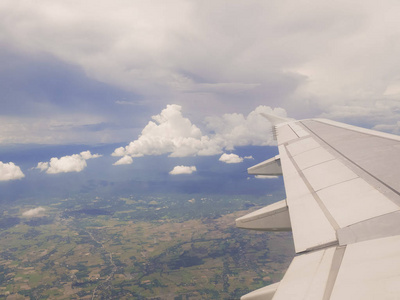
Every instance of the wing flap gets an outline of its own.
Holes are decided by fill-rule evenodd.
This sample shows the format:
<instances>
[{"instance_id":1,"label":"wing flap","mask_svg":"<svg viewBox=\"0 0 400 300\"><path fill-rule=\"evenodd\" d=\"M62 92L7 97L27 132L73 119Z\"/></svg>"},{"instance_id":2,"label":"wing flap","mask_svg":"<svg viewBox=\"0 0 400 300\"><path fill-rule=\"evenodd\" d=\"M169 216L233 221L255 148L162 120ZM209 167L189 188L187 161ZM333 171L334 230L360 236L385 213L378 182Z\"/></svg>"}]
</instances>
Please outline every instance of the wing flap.
<instances>
[{"instance_id":1,"label":"wing flap","mask_svg":"<svg viewBox=\"0 0 400 300\"><path fill-rule=\"evenodd\" d=\"M372 218L399 210L398 206L388 199L381 193L359 177L324 189L317 192L317 194L323 203L340 227L341 228Z\"/></svg>"},{"instance_id":2,"label":"wing flap","mask_svg":"<svg viewBox=\"0 0 400 300\"><path fill-rule=\"evenodd\" d=\"M323 299L331 269L336 248L333 247L295 257L280 284L278 289L275 294L273 300L296 300L300 299L319 300Z\"/></svg>"},{"instance_id":3,"label":"wing flap","mask_svg":"<svg viewBox=\"0 0 400 300\"><path fill-rule=\"evenodd\" d=\"M241 300L272 300L276 291L277 290L279 286L279 281L278 283L272 284L256 290L245 295L241 297Z\"/></svg>"},{"instance_id":4,"label":"wing flap","mask_svg":"<svg viewBox=\"0 0 400 300\"><path fill-rule=\"evenodd\" d=\"M285 187L287 196L287 204L289 208L290 219L292 227L295 249L297 253L313 249L319 248L325 245L331 245L337 242L336 233L334 228L315 198L315 194L310 189L305 180L300 174L287 154L285 148L281 145L279 149L281 157Z\"/></svg>"},{"instance_id":5,"label":"wing flap","mask_svg":"<svg viewBox=\"0 0 400 300\"><path fill-rule=\"evenodd\" d=\"M347 246L339 272L332 293L330 300L352 299L352 300L387 299L398 299L400 294L400 236L386 237L388 238L376 239L353 244Z\"/></svg>"},{"instance_id":6,"label":"wing flap","mask_svg":"<svg viewBox=\"0 0 400 300\"><path fill-rule=\"evenodd\" d=\"M327 218L315 200L312 195L307 195L288 202L289 207L290 219L292 226L293 236L296 254L297 253L319 248L337 243L336 232Z\"/></svg>"},{"instance_id":7,"label":"wing flap","mask_svg":"<svg viewBox=\"0 0 400 300\"><path fill-rule=\"evenodd\" d=\"M236 226L240 228L265 231L287 231L291 230L291 226L290 221L286 199L281 201L277 202L258 210L237 219L236 220Z\"/></svg>"},{"instance_id":8,"label":"wing flap","mask_svg":"<svg viewBox=\"0 0 400 300\"><path fill-rule=\"evenodd\" d=\"M249 168L248 169L248 174L253 175L272 175L270 176L282 175L282 170L279 155L272 158L258 164Z\"/></svg>"}]
</instances>

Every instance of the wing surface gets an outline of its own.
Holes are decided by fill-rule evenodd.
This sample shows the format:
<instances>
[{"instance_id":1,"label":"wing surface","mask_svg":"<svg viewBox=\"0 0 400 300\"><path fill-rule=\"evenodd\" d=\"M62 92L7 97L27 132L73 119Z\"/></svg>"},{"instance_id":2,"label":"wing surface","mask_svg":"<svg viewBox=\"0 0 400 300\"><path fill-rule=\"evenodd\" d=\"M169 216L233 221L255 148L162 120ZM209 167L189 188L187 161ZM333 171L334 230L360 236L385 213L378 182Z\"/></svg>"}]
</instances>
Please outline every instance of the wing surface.
<instances>
[{"instance_id":1,"label":"wing surface","mask_svg":"<svg viewBox=\"0 0 400 300\"><path fill-rule=\"evenodd\" d=\"M292 230L295 248L297 254L281 282L274 285L274 292L268 290L271 299L400 299L400 137L322 119L313 119L300 121L274 118L272 121L279 148L279 156L248 169L249 174L279 174L279 168L283 176L286 193L286 199L274 205L252 213L250 218L245 216L237 220L238 227L260 230L283 230L290 226ZM242 299L268 299L254 292L242 297ZM255 215L259 215L255 226Z\"/></svg>"}]
</instances>

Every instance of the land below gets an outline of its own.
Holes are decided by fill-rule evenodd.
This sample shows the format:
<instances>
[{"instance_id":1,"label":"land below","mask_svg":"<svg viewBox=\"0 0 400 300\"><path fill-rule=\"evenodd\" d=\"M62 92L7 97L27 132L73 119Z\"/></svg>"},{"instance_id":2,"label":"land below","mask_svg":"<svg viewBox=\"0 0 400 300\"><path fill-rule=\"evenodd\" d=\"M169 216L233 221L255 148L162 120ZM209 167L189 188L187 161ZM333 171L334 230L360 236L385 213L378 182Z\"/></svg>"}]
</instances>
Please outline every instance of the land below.
<instances>
[{"instance_id":1,"label":"land below","mask_svg":"<svg viewBox=\"0 0 400 300\"><path fill-rule=\"evenodd\" d=\"M27 205L2 205L0 221L0 298L5 299L197 299L236 299L250 291L280 280L294 255L291 232L271 233L249 231L235 228L235 218L275 201L267 197L254 198L195 195L168 195L148 196L126 195L124 196L104 199L100 197L88 198L78 196L65 199L52 199L44 201L41 205L44 210L33 216L23 216L24 212L34 207Z\"/></svg>"}]
</instances>

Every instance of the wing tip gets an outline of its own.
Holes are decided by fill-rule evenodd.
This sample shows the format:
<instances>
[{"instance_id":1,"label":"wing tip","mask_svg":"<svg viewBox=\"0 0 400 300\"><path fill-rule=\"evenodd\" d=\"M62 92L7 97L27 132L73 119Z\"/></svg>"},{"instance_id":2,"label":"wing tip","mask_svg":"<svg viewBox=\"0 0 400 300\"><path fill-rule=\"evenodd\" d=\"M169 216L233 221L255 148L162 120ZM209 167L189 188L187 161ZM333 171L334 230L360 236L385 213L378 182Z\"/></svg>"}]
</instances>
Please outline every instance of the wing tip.
<instances>
[{"instance_id":1,"label":"wing tip","mask_svg":"<svg viewBox=\"0 0 400 300\"><path fill-rule=\"evenodd\" d=\"M283 123L289 122L294 120L292 119L283 117L272 114L264 113L260 113L260 114L271 122L273 126Z\"/></svg>"}]
</instances>

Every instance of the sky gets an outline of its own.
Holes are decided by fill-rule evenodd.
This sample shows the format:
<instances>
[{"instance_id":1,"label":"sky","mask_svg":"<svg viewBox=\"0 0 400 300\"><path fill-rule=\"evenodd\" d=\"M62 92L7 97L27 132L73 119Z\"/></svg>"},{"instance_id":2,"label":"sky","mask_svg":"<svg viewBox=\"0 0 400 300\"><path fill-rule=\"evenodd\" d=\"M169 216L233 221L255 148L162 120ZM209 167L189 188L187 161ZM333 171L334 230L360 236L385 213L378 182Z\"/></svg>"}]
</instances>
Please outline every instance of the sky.
<instances>
[{"instance_id":1,"label":"sky","mask_svg":"<svg viewBox=\"0 0 400 300\"><path fill-rule=\"evenodd\" d=\"M25 181L30 176L53 176L66 173L76 174L85 171L95 160L109 163L111 175L130 166L133 171L137 161L157 157L177 163L164 172L171 178L178 176L194 176L202 172L200 162L205 156L220 165L249 164L255 148L239 155L237 148L250 146L257 147L274 145L269 123L258 114L265 112L298 119L320 117L400 134L400 1L317 1L313 0L281 1L142 1L126 0L104 1L2 0L0 5L0 145L4 149L0 158L0 182ZM28 150L34 145L47 145L45 156L38 153L36 162ZM21 157L7 155L7 149L18 147ZM112 145L116 147L98 148L104 152L95 152L97 145ZM58 147L65 145L86 145L74 148ZM25 164L29 155L31 165ZM184 164L184 158L192 158Z\"/></svg>"}]
</instances>

